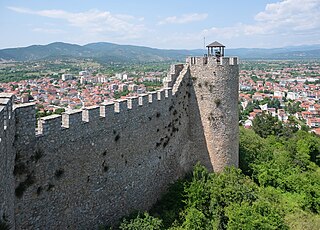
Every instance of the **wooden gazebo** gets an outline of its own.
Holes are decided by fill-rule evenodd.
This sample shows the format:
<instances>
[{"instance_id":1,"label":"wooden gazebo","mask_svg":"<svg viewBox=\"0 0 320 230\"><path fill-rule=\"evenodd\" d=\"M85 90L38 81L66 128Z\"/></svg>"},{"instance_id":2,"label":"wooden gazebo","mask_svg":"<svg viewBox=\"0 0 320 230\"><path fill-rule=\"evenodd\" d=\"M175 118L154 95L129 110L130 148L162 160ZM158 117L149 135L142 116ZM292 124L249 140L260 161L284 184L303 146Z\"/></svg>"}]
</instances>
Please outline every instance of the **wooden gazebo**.
<instances>
[{"instance_id":1,"label":"wooden gazebo","mask_svg":"<svg viewBox=\"0 0 320 230\"><path fill-rule=\"evenodd\" d=\"M206 46L208 49L208 56L210 56L223 57L224 55L224 50L225 46L222 44L216 41ZM214 49L217 48L219 49Z\"/></svg>"}]
</instances>

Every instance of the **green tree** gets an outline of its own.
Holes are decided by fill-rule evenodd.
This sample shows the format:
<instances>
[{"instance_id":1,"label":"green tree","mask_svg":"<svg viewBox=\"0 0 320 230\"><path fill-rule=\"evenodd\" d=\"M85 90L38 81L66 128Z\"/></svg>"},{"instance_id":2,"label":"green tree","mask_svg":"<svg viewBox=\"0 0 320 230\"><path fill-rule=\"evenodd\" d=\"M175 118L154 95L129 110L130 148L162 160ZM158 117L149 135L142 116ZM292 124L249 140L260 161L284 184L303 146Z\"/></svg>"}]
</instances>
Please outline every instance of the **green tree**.
<instances>
[{"instance_id":1,"label":"green tree","mask_svg":"<svg viewBox=\"0 0 320 230\"><path fill-rule=\"evenodd\" d=\"M184 201L185 194L184 189L185 185L190 177L187 176L184 180L180 179L178 180L174 183L169 186L167 193L162 196L161 200L158 201L150 211L151 214L160 218L163 220L163 224L164 228L169 228L175 221L179 220L179 213L183 211L185 207L186 203Z\"/></svg>"},{"instance_id":2,"label":"green tree","mask_svg":"<svg viewBox=\"0 0 320 230\"><path fill-rule=\"evenodd\" d=\"M240 204L234 203L226 208L226 214L229 220L228 219L227 229L234 230L252 230L259 229L263 230L276 229L288 229L288 227L285 223L284 219L284 215L275 207L275 205L267 201L261 200L257 200L251 204L247 202L244 202Z\"/></svg>"},{"instance_id":3,"label":"green tree","mask_svg":"<svg viewBox=\"0 0 320 230\"><path fill-rule=\"evenodd\" d=\"M59 108L55 110L54 114L58 114L61 115L64 111L65 113L65 109L63 108Z\"/></svg>"},{"instance_id":4,"label":"green tree","mask_svg":"<svg viewBox=\"0 0 320 230\"><path fill-rule=\"evenodd\" d=\"M119 228L122 230L143 230L141 229L150 230L160 230L162 227L162 220L159 219L151 216L146 212L142 215L138 214L136 218L128 220L124 219L121 224Z\"/></svg>"},{"instance_id":5,"label":"green tree","mask_svg":"<svg viewBox=\"0 0 320 230\"><path fill-rule=\"evenodd\" d=\"M247 177L243 175L239 169L231 168L227 168L223 173L217 174L213 173L209 174L205 168L199 165L195 167L192 181L187 185L185 190L186 194L186 211L183 212L184 220L181 227L192 226L191 222L195 221L204 229L225 229L228 222L228 218L225 213L225 208L233 203L252 202L256 199L257 186Z\"/></svg>"},{"instance_id":6,"label":"green tree","mask_svg":"<svg viewBox=\"0 0 320 230\"><path fill-rule=\"evenodd\" d=\"M258 135L252 130L248 130L243 128L244 127L240 127L239 156L239 166L245 175L251 176L253 171L251 164L255 162L256 161L263 161L267 159L268 155L269 154L265 154L266 150L266 141Z\"/></svg>"},{"instance_id":7,"label":"green tree","mask_svg":"<svg viewBox=\"0 0 320 230\"><path fill-rule=\"evenodd\" d=\"M273 100L269 100L268 103L268 108L274 108L279 109L280 107L280 101L277 99L271 99Z\"/></svg>"},{"instance_id":8,"label":"green tree","mask_svg":"<svg viewBox=\"0 0 320 230\"><path fill-rule=\"evenodd\" d=\"M270 135L277 135L281 136L282 134L282 122L277 119L279 118L273 116L269 114L262 114L256 116L253 121L253 130L261 137L265 138Z\"/></svg>"},{"instance_id":9,"label":"green tree","mask_svg":"<svg viewBox=\"0 0 320 230\"><path fill-rule=\"evenodd\" d=\"M302 108L300 106L301 102L288 102L286 106L285 105L285 110L290 114L292 115L298 112L301 112L302 110Z\"/></svg>"}]
</instances>

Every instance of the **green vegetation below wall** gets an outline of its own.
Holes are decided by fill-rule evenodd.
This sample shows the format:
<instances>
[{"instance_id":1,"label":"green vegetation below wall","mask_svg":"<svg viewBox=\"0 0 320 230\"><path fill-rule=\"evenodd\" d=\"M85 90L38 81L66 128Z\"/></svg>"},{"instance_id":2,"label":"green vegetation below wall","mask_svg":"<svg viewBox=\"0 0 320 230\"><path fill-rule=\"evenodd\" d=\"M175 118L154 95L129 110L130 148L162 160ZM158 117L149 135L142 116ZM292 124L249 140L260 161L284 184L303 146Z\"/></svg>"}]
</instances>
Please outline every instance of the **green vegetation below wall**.
<instances>
[{"instance_id":1,"label":"green vegetation below wall","mask_svg":"<svg viewBox=\"0 0 320 230\"><path fill-rule=\"evenodd\" d=\"M320 138L304 131L300 131L281 137L273 135L263 138L251 130L247 130L240 128L240 169L226 168L221 174L209 173L204 167L197 165L194 169L193 174L182 180L178 181L170 187L167 194L147 213L138 213L124 219L116 229L193 229L306 229L320 229L320 153Z\"/></svg>"}]
</instances>

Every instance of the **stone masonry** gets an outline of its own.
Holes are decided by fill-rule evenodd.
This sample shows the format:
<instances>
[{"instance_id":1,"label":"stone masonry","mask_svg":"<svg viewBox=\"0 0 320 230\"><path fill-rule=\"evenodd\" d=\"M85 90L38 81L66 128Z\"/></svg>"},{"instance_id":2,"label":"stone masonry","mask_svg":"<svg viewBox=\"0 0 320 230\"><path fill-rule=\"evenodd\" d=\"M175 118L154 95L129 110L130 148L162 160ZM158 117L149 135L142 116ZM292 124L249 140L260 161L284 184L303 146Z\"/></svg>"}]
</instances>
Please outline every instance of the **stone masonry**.
<instances>
[{"instance_id":1,"label":"stone masonry","mask_svg":"<svg viewBox=\"0 0 320 230\"><path fill-rule=\"evenodd\" d=\"M34 104L15 105L13 97L7 94L0 94L0 218L7 218L14 229L96 229L99 224L113 224L123 216L137 210L148 210L161 196L169 184L188 173L196 163L200 162L211 170L220 171L226 166L238 164L238 67L237 58L217 58L211 57L189 57L186 63L172 66L161 90L142 95L66 113L42 118L37 123Z\"/></svg>"}]
</instances>

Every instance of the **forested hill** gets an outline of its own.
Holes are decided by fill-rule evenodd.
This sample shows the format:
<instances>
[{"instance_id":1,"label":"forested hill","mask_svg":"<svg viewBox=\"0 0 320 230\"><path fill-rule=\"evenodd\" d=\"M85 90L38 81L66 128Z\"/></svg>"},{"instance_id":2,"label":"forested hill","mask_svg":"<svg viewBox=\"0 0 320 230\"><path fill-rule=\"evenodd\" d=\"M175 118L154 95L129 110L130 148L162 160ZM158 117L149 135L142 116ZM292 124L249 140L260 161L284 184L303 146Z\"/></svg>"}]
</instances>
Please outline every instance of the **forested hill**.
<instances>
[{"instance_id":1,"label":"forested hill","mask_svg":"<svg viewBox=\"0 0 320 230\"><path fill-rule=\"evenodd\" d=\"M4 49L0 50L0 60L29 61L50 59L69 58L87 58L94 59L101 62L151 62L170 61L183 60L186 56L193 55L203 55L203 51L197 50L174 50L158 49L140 46L124 45L119 45L111 43L102 42L98 43L93 43L82 46L78 45L58 42L45 45L35 45L27 47Z\"/></svg>"},{"instance_id":2,"label":"forested hill","mask_svg":"<svg viewBox=\"0 0 320 230\"><path fill-rule=\"evenodd\" d=\"M90 58L102 63L115 62L126 62L130 63L147 62L176 61L184 61L187 56L201 56L206 52L202 49L189 50L159 49L141 46L125 45L120 45L106 42L92 43L83 46L59 42L55 42L47 45L34 45L26 47L4 49L0 50L0 60L25 61L71 58ZM226 56L238 56L242 59L291 59L320 58L320 45L313 45L311 46L303 46L279 48L268 49L252 48L230 49L226 48Z\"/></svg>"}]
</instances>

